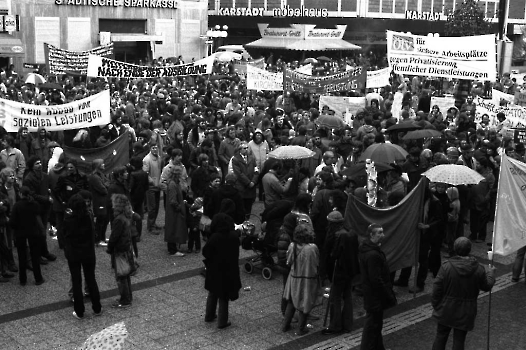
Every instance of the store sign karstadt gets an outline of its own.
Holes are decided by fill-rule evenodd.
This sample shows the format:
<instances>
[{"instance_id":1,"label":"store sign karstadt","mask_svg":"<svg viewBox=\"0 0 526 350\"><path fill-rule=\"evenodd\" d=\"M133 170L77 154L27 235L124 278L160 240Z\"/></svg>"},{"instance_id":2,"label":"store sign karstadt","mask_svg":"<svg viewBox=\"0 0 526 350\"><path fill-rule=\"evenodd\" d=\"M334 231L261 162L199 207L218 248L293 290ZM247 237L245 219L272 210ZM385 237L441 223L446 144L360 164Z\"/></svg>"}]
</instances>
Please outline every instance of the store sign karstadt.
<instances>
[{"instance_id":1,"label":"store sign karstadt","mask_svg":"<svg viewBox=\"0 0 526 350\"><path fill-rule=\"evenodd\" d=\"M273 9L272 14L273 17L307 17L328 18L328 10L325 8L305 8L303 5L299 8L292 8L289 6L285 6L285 7ZM260 17L264 16L265 9L261 7L259 8L235 7L237 8L220 8L217 15L224 16L245 16Z\"/></svg>"},{"instance_id":2,"label":"store sign karstadt","mask_svg":"<svg viewBox=\"0 0 526 350\"><path fill-rule=\"evenodd\" d=\"M415 20L437 21L442 20L446 20L446 16L445 16L438 12L429 12L415 11L410 10L406 11L406 19Z\"/></svg>"},{"instance_id":3,"label":"store sign karstadt","mask_svg":"<svg viewBox=\"0 0 526 350\"><path fill-rule=\"evenodd\" d=\"M156 8L177 9L177 0L55 0L56 5L88 6L111 7L119 7Z\"/></svg>"}]
</instances>

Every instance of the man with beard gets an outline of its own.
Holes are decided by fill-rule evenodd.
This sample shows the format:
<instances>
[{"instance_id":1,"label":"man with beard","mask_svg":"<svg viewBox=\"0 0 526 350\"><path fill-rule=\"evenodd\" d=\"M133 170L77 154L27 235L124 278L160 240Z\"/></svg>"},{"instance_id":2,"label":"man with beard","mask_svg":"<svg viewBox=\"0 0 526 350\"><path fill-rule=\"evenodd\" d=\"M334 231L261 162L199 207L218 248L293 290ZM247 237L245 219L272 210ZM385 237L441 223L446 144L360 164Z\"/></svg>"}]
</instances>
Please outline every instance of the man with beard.
<instances>
[{"instance_id":1,"label":"man with beard","mask_svg":"<svg viewBox=\"0 0 526 350\"><path fill-rule=\"evenodd\" d=\"M110 136L112 141L114 140L124 133L127 129L122 123L122 111L118 110L112 115L112 123L108 124L108 128L110 132Z\"/></svg>"},{"instance_id":2,"label":"man with beard","mask_svg":"<svg viewBox=\"0 0 526 350\"><path fill-rule=\"evenodd\" d=\"M143 170L149 175L149 188L146 194L148 212L147 229L150 234L160 234L158 233L154 233L154 229L159 230L163 228L155 223L158 214L160 202L160 182L162 167L161 160L159 156L159 149L157 144L151 144L150 152L143 160Z\"/></svg>"}]
</instances>

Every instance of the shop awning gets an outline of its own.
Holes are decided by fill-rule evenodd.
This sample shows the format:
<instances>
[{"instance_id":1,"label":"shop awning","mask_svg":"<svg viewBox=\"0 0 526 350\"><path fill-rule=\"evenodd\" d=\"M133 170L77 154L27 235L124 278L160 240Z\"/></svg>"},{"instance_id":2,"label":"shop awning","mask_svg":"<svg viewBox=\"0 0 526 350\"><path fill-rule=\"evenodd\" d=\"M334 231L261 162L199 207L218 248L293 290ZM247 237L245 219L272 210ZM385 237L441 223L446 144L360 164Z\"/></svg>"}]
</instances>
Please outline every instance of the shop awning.
<instances>
[{"instance_id":1,"label":"shop awning","mask_svg":"<svg viewBox=\"0 0 526 350\"><path fill-rule=\"evenodd\" d=\"M0 33L0 57L24 57L25 53L24 47L20 39L14 37L6 33Z\"/></svg>"},{"instance_id":2,"label":"shop awning","mask_svg":"<svg viewBox=\"0 0 526 350\"><path fill-rule=\"evenodd\" d=\"M330 39L322 40L316 39L296 40L272 38L262 38L250 43L246 44L245 47L252 48L270 48L287 50L308 51L318 51L341 50L356 50L362 47L353 44L341 39Z\"/></svg>"}]
</instances>

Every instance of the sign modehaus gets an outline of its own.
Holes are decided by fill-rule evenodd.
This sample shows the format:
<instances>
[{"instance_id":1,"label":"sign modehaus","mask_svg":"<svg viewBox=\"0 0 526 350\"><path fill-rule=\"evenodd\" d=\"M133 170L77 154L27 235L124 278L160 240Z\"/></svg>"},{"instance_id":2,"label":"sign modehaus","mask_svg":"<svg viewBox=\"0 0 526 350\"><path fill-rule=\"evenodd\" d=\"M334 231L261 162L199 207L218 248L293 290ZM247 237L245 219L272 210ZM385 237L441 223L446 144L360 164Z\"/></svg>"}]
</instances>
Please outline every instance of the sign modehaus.
<instances>
[{"instance_id":1,"label":"sign modehaus","mask_svg":"<svg viewBox=\"0 0 526 350\"><path fill-rule=\"evenodd\" d=\"M387 51L389 67L397 73L409 75L416 75L471 80L487 80L494 81L496 77L496 48L495 35L487 35L464 37L436 37L420 36L411 34L387 31Z\"/></svg>"}]
</instances>

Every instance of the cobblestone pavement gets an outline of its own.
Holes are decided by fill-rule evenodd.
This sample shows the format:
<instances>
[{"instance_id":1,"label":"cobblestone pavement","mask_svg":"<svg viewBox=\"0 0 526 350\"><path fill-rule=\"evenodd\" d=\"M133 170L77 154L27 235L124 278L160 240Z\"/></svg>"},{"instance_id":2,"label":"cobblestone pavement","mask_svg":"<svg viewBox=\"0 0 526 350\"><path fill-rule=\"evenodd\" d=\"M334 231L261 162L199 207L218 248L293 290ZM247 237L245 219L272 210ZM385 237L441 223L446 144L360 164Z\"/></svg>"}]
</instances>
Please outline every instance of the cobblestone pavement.
<instances>
[{"instance_id":1,"label":"cobblestone pavement","mask_svg":"<svg viewBox=\"0 0 526 350\"><path fill-rule=\"evenodd\" d=\"M281 316L280 305L282 286L281 275L276 272L271 280L264 280L258 268L251 274L243 272L244 262L255 253L242 250L240 264L243 287L250 287L249 291L242 290L239 300L230 303L230 318L233 326L219 331L214 324L204 323L205 300L204 279L199 273L202 268L202 256L193 252L179 259L168 255L162 234L157 236L144 233L139 246L139 273L132 278L134 302L132 307L124 310L112 309L110 305L118 295L108 256L102 248L97 248L97 276L104 312L101 317L93 317L88 299L84 320L78 320L72 317L72 305L67 296L69 285L69 273L66 261L55 240L49 240L50 250L58 256L58 260L42 267L45 284L38 286L33 285L31 272L26 287L19 286L16 276L11 282L0 284L0 350L75 349L90 335L123 320L129 332L124 350L188 349L351 349L359 345L364 313L361 298L354 297L355 331L349 334L329 337L321 335L325 304L320 304L312 313L320 319L310 321L312 328L308 335L298 338L293 331L286 333L280 331ZM431 282L424 291L415 298L404 288L396 288L399 305L388 312L384 328L386 345L394 349L430 349L436 326L430 318L429 294ZM524 332L519 332L519 321L523 315L524 283L511 285L508 271L511 258L496 257L496 262L501 276L493 294L492 316L496 330L492 349L520 349L525 347L514 347L503 339L524 338ZM484 319L487 315L487 296L483 294L479 302L481 306L476 329L468 338L468 349L485 349ZM474 250L475 255L485 258L487 247L479 243ZM262 203L256 202L254 212L262 212ZM162 209L157 223L164 223ZM511 303L507 295L514 298Z\"/></svg>"}]
</instances>

